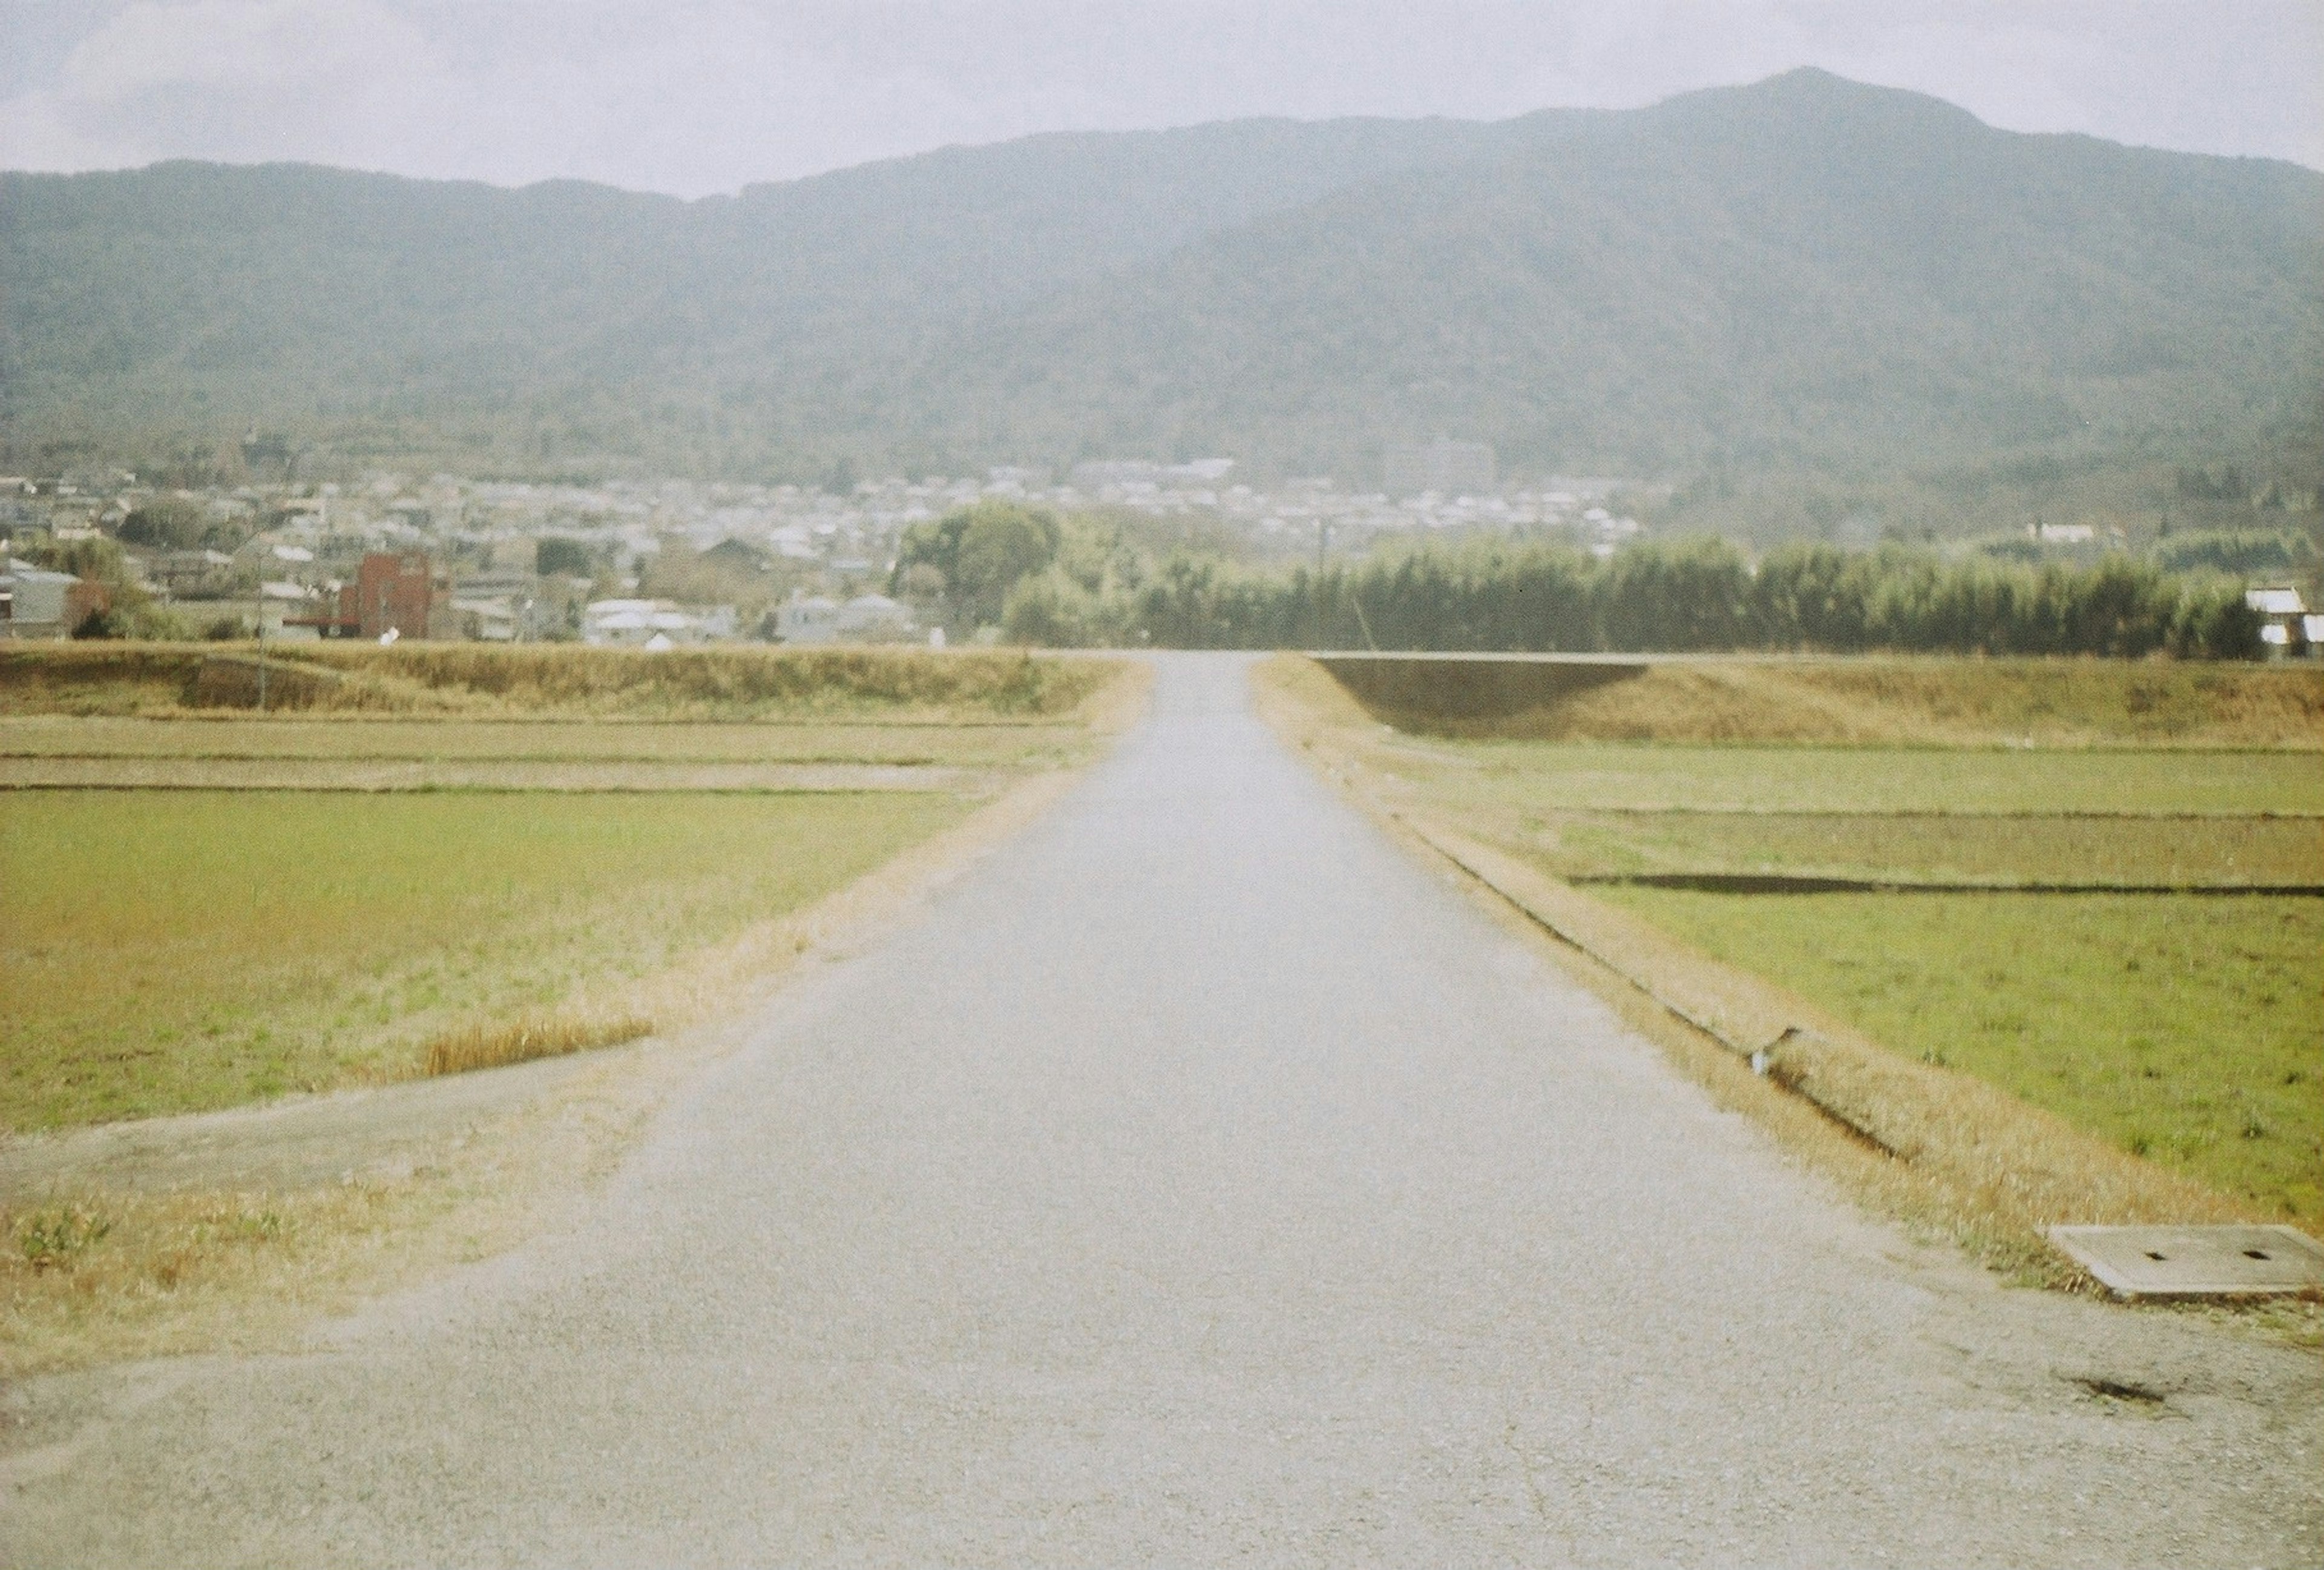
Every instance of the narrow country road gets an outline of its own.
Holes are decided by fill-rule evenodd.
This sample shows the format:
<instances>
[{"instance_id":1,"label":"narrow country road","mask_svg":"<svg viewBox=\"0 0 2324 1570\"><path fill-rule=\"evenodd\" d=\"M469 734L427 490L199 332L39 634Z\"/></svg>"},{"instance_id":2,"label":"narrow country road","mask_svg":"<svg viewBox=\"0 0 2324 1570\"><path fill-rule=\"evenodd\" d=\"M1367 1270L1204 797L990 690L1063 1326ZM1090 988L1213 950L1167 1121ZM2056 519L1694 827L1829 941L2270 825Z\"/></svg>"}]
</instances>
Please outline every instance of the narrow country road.
<instances>
[{"instance_id":1,"label":"narrow country road","mask_svg":"<svg viewBox=\"0 0 2324 1570\"><path fill-rule=\"evenodd\" d=\"M17 1565L2316 1565L2324 1555L2324 1382L2318 1360L2198 1319L2018 1292L1863 1217L1674 1072L1601 1005L1333 796L1249 712L1242 660L1191 655L1160 660L1152 716L1050 816L956 882L912 926L798 984L665 1115L582 1224L431 1289L379 1305L308 1354L203 1362L5 1502L0 1559ZM2080 1378L2147 1381L2170 1395L2160 1407L2093 1397Z\"/></svg>"}]
</instances>

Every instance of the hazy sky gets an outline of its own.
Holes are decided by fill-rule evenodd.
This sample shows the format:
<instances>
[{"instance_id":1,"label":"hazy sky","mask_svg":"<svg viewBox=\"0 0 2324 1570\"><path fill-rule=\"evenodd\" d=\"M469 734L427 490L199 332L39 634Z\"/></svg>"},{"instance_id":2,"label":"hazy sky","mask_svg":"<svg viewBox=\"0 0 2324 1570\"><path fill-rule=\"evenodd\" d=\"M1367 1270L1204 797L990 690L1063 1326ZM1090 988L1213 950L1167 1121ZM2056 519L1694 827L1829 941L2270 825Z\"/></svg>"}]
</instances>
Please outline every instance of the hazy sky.
<instances>
[{"instance_id":1,"label":"hazy sky","mask_svg":"<svg viewBox=\"0 0 2324 1570\"><path fill-rule=\"evenodd\" d=\"M1730 0L1719 4L1447 3L1443 0L0 0L0 167L63 170L133 166L171 156L244 162L286 159L513 184L562 175L693 196L956 143L986 143L1041 130L1154 127L1257 115L1501 117L1550 106L1635 106L1694 87L1753 80L1803 63L1944 97L2011 129L2077 131L2172 149L2286 157L2324 169L2324 0L1998 4L1982 0Z\"/></svg>"}]
</instances>

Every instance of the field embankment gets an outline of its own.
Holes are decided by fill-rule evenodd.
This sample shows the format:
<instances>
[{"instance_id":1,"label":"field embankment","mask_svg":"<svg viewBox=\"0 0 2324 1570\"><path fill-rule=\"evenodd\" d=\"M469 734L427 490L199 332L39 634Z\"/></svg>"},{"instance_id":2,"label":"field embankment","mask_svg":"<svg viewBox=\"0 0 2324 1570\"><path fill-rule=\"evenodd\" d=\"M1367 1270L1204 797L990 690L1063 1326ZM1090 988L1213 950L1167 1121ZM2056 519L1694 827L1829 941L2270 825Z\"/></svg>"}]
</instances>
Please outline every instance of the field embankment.
<instances>
[{"instance_id":1,"label":"field embankment","mask_svg":"<svg viewBox=\"0 0 2324 1570\"><path fill-rule=\"evenodd\" d=\"M257 709L263 665L268 710L361 714L756 721L853 717L929 719L949 724L1067 716L1108 684L1109 668L1086 660L1035 656L1021 651L934 651L877 647L798 649L721 647L650 651L561 645L375 644L310 641L269 647L86 643L0 645L0 714L170 715Z\"/></svg>"},{"instance_id":2,"label":"field embankment","mask_svg":"<svg viewBox=\"0 0 2324 1570\"><path fill-rule=\"evenodd\" d=\"M1415 734L1485 740L2069 747L2124 745L2324 751L2324 667L2142 660L1903 658L1390 655L1323 655L1320 661L1377 718Z\"/></svg>"},{"instance_id":3,"label":"field embankment","mask_svg":"<svg viewBox=\"0 0 2324 1570\"><path fill-rule=\"evenodd\" d=\"M1801 1082L1839 1086L1914 1177L1904 1185L1983 1246L2030 1258L2052 1222L2258 1216L2310 1225L2324 1212L2324 1079L2313 1059L2314 1022L2324 1011L2324 773L2315 753L2324 671L2034 661L1665 660L1555 671L1530 696L1462 688L1457 661L1348 661L1346 687L1312 662L1282 658L1260 677L1279 717L1375 806L1498 858L1498 884L1525 884L1528 912L1655 995L1751 996L1726 1045L1745 1051L1784 1041ZM1451 714L1420 708L1434 688Z\"/></svg>"}]
</instances>

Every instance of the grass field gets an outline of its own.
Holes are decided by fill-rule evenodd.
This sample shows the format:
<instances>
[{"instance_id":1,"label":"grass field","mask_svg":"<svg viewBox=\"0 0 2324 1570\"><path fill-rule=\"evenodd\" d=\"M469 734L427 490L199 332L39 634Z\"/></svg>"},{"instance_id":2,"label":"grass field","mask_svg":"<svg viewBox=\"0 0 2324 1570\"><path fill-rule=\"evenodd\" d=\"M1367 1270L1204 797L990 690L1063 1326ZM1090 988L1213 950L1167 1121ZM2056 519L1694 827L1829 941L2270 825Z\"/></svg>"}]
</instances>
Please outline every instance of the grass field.
<instances>
[{"instance_id":1,"label":"grass field","mask_svg":"<svg viewBox=\"0 0 2324 1570\"><path fill-rule=\"evenodd\" d=\"M2324 887L2324 820L2302 817L1922 814L1900 813L1652 813L1557 815L1536 819L1536 860L1557 875L1582 878L1683 873L1806 876L1898 882L2125 886Z\"/></svg>"},{"instance_id":2,"label":"grass field","mask_svg":"<svg viewBox=\"0 0 2324 1570\"><path fill-rule=\"evenodd\" d=\"M1429 782L1434 791L1480 807L1744 811L2218 813L2324 813L2324 758L2295 753L1895 747L1507 742L1406 742L1398 771Z\"/></svg>"},{"instance_id":3,"label":"grass field","mask_svg":"<svg viewBox=\"0 0 2324 1570\"><path fill-rule=\"evenodd\" d=\"M1338 727L1370 789L1560 877L1819 876L1899 883L2192 885L2232 889L2324 883L2324 763L2311 749L2324 672L2069 661L1673 661L1527 709L1398 734L1345 697L1310 688L1302 701ZM1901 1055L1971 1073L2118 1146L2310 1225L2324 1207L2324 899L2247 893L1715 892L1617 885L1591 891L1709 955L1774 981ZM2201 749L2191 739L2225 734L2245 744Z\"/></svg>"},{"instance_id":4,"label":"grass field","mask_svg":"<svg viewBox=\"0 0 2324 1570\"><path fill-rule=\"evenodd\" d=\"M1972 1072L2121 1145L2311 1226L2324 1214L2324 900L2080 895L1728 895L1624 888L1606 894L1711 955L1763 974L1824 1005L1899 1051Z\"/></svg>"},{"instance_id":5,"label":"grass field","mask_svg":"<svg viewBox=\"0 0 2324 1570\"><path fill-rule=\"evenodd\" d=\"M635 1032L644 1022L621 1007L623 982L649 977L822 897L963 817L1015 780L1093 757L1130 690L1119 663L886 650L623 651L309 646L299 654L361 690L319 682L309 708L264 716L195 708L213 651L180 647L0 649L0 963L10 1001L0 1019L0 1127L32 1129L221 1106L290 1091L571 1048Z\"/></svg>"},{"instance_id":6,"label":"grass field","mask_svg":"<svg viewBox=\"0 0 2324 1570\"><path fill-rule=\"evenodd\" d=\"M0 1123L18 1131L211 1107L413 1068L427 1037L477 1020L555 1006L580 984L642 975L751 925L816 899L966 814L970 803L945 794L739 797L59 791L0 794L0 865L7 869L8 898L0 903L0 968L9 978L10 1002L0 1028Z\"/></svg>"}]
</instances>

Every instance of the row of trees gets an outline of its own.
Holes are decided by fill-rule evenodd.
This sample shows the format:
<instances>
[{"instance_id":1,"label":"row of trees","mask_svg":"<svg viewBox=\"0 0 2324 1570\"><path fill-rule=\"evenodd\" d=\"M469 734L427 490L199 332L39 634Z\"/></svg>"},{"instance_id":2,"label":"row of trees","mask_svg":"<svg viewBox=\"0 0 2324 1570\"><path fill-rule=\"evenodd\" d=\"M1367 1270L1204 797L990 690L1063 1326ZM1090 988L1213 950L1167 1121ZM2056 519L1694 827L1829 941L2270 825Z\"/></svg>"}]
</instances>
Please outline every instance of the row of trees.
<instances>
[{"instance_id":1,"label":"row of trees","mask_svg":"<svg viewBox=\"0 0 2324 1570\"><path fill-rule=\"evenodd\" d=\"M1602 560L1570 549L1500 540L1371 558L1352 566L1268 570L1183 551L1154 562L1120 550L1064 551L1042 569L1026 571L1007 592L1000 621L1009 639L1049 646L1323 647L1462 651L1677 651L1774 650L1940 651L1955 653L2253 658L2263 652L2258 620L2229 577L2172 575L2148 562L2116 556L2085 567L1954 558L1899 547L1853 552L1818 543L1784 546L1754 563L1723 540L1637 544Z\"/></svg>"}]
</instances>

